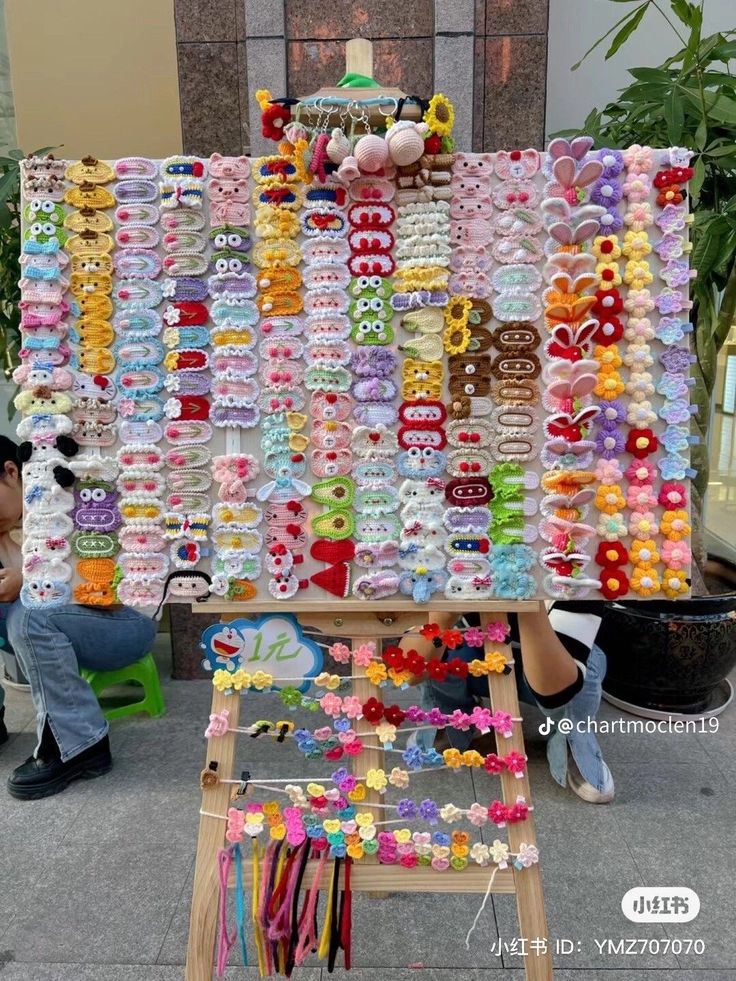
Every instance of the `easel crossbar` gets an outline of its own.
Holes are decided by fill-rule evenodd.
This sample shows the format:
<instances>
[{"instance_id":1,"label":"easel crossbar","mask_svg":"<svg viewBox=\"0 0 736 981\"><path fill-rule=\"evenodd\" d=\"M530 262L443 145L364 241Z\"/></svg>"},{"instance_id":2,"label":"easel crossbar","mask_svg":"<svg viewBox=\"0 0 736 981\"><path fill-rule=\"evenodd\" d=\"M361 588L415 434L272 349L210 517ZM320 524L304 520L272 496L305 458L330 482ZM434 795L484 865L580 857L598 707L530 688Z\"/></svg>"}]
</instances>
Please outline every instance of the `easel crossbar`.
<instances>
[{"instance_id":1,"label":"easel crossbar","mask_svg":"<svg viewBox=\"0 0 736 981\"><path fill-rule=\"evenodd\" d=\"M468 868L460 872L437 872L428 868L407 869L401 866L365 865L354 863L351 870L351 891L375 893L381 891L413 893L485 894L495 866ZM514 871L510 866L506 869L496 871L490 893L495 894L515 894ZM333 863L329 862L325 866L318 889L323 890L329 889L332 877ZM310 861L306 868L303 883L303 888L309 888L313 885L317 862ZM243 884L246 889L252 884L252 869L244 861L243 874ZM234 888L237 883L233 874L228 882L229 888ZM344 873L341 867L340 876L340 888L344 886Z\"/></svg>"}]
</instances>

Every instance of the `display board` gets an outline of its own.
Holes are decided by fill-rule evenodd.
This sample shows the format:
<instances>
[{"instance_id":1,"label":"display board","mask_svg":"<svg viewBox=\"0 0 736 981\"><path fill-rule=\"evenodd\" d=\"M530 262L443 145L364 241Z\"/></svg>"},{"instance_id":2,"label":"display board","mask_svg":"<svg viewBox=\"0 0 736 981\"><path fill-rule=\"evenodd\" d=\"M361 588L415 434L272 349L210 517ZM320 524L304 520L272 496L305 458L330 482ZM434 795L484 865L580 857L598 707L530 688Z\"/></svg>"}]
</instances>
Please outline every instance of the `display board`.
<instances>
[{"instance_id":1,"label":"display board","mask_svg":"<svg viewBox=\"0 0 736 981\"><path fill-rule=\"evenodd\" d=\"M272 156L58 161L48 157L22 161L22 363L17 372L25 480L24 604L121 602L150 610L169 600L324 602L449 599L461 609L489 600L681 598L689 594L690 365L687 183L690 153L680 149L594 149L588 139L555 140L544 154L531 149L486 154L429 152L421 124L397 123L385 133L310 130L295 122Z\"/></svg>"}]
</instances>

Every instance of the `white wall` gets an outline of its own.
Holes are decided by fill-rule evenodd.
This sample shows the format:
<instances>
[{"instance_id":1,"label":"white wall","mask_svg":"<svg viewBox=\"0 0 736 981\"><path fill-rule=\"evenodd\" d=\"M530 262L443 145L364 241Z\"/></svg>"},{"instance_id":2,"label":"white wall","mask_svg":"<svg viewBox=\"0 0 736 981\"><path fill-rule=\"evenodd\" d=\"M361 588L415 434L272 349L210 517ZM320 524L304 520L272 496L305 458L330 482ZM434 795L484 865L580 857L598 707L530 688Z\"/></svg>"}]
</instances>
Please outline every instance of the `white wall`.
<instances>
[{"instance_id":1,"label":"white wall","mask_svg":"<svg viewBox=\"0 0 736 981\"><path fill-rule=\"evenodd\" d=\"M591 109L615 100L617 92L632 79L627 72L628 67L645 67L658 65L680 47L679 42L657 11L650 8L639 27L622 49L607 62L603 58L611 39L598 48L575 73L570 73L570 66L580 59L585 51L627 11L635 9L635 3L615 3L610 0L550 0L546 129L548 133L580 126ZM736 5L733 0L705 0L703 35L736 28ZM669 3L665 0L664 7L669 10Z\"/></svg>"}]
</instances>

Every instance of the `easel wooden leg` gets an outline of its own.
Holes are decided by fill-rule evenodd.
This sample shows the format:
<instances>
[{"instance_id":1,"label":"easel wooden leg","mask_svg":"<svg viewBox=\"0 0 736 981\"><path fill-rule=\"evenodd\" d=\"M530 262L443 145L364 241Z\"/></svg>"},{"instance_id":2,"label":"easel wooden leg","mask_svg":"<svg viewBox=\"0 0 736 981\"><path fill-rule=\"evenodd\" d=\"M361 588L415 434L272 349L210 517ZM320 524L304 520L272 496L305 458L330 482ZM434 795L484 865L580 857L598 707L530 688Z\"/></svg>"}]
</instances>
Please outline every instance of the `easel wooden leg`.
<instances>
[{"instance_id":1,"label":"easel wooden leg","mask_svg":"<svg viewBox=\"0 0 736 981\"><path fill-rule=\"evenodd\" d=\"M514 870L515 889L520 935L526 942L525 970L527 981L549 981L553 978L552 959L539 863L519 872ZM489 674L489 691L493 710L505 711L517 718L520 712L515 675L513 670L507 675ZM500 776L504 803L512 806L518 796L523 796L528 804L532 804L527 771L520 779L505 770ZM517 853L522 842L536 845L536 836L532 813L525 821L507 825L508 840L511 850ZM497 753L503 756L513 750L524 754L525 750L521 726L516 724L510 739L496 733ZM508 658L512 657L510 647L486 642L486 651L502 650ZM548 950L536 952L529 947L530 943L538 939L544 940ZM480 614L483 627L491 619L504 622L505 615Z\"/></svg>"},{"instance_id":2,"label":"easel wooden leg","mask_svg":"<svg viewBox=\"0 0 736 981\"><path fill-rule=\"evenodd\" d=\"M216 939L219 884L217 854L225 842L225 822L219 818L202 815L200 819L185 975L186 981L211 981ZM208 745L205 766L217 761L217 774L224 779L230 779L233 772L237 733L229 733L223 737L213 740ZM203 788L201 809L216 815L226 815L230 803L231 785L219 782L212 788ZM213 688L212 713L227 709L230 714L230 727L235 729L239 725L240 698L238 694L227 696Z\"/></svg>"}]
</instances>

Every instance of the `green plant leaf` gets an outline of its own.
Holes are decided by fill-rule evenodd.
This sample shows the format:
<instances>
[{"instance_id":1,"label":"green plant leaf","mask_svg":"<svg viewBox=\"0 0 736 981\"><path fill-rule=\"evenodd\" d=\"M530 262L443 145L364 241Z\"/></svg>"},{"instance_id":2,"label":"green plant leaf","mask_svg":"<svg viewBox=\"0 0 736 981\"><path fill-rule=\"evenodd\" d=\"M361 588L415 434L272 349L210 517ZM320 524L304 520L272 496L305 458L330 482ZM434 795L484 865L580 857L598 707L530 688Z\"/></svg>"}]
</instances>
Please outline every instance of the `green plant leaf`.
<instances>
[{"instance_id":1,"label":"green plant leaf","mask_svg":"<svg viewBox=\"0 0 736 981\"><path fill-rule=\"evenodd\" d=\"M676 86L673 86L671 90L665 99L663 105L668 139L671 144L676 146L680 145L684 121L684 112L681 95Z\"/></svg>"},{"instance_id":2,"label":"green plant leaf","mask_svg":"<svg viewBox=\"0 0 736 981\"><path fill-rule=\"evenodd\" d=\"M702 118L699 122L694 135L694 145L697 150L702 150L707 139L707 121Z\"/></svg>"},{"instance_id":3,"label":"green plant leaf","mask_svg":"<svg viewBox=\"0 0 736 981\"><path fill-rule=\"evenodd\" d=\"M692 23L693 5L685 0L671 0L671 9L681 22L690 27Z\"/></svg>"},{"instance_id":4,"label":"green plant leaf","mask_svg":"<svg viewBox=\"0 0 736 981\"><path fill-rule=\"evenodd\" d=\"M694 204L697 204L705 177L705 164L702 156L697 158L694 164L694 175L689 186L689 191Z\"/></svg>"},{"instance_id":5,"label":"green plant leaf","mask_svg":"<svg viewBox=\"0 0 736 981\"><path fill-rule=\"evenodd\" d=\"M605 60L609 60L620 48L624 44L637 28L641 22L648 8L648 2L646 2L633 13L628 21L625 23L614 37L608 50L605 55Z\"/></svg>"},{"instance_id":6,"label":"green plant leaf","mask_svg":"<svg viewBox=\"0 0 736 981\"><path fill-rule=\"evenodd\" d=\"M615 24L586 51L579 61L571 66L571 71L576 71L592 52L597 48L621 25L628 21L632 15L628 12L615 23ZM650 0L645 0L641 7L634 14L635 17L639 10L648 8ZM615 0L615 2L620 2L620 0Z\"/></svg>"}]
</instances>

